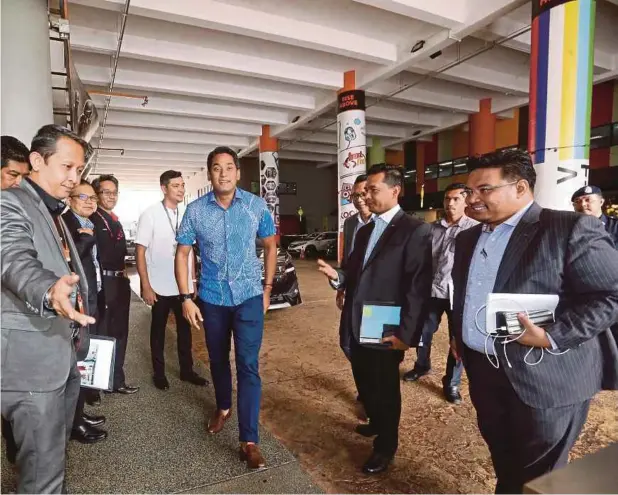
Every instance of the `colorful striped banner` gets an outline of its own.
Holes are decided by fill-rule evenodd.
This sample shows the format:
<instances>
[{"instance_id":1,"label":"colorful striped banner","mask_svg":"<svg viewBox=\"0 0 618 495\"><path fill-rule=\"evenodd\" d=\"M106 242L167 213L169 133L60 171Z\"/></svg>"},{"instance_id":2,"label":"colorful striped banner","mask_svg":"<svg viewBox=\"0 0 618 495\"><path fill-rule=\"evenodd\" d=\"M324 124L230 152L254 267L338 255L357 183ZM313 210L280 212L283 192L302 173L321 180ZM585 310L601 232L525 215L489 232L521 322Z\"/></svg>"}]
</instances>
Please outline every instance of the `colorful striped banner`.
<instances>
[{"instance_id":1,"label":"colorful striped banner","mask_svg":"<svg viewBox=\"0 0 618 495\"><path fill-rule=\"evenodd\" d=\"M587 183L587 169L589 156L594 36L596 0L533 0L533 16L531 34L530 102L528 147L537 169L539 187L537 191L543 200L543 206L565 209L571 206L564 198L570 190Z\"/></svg>"}]
</instances>

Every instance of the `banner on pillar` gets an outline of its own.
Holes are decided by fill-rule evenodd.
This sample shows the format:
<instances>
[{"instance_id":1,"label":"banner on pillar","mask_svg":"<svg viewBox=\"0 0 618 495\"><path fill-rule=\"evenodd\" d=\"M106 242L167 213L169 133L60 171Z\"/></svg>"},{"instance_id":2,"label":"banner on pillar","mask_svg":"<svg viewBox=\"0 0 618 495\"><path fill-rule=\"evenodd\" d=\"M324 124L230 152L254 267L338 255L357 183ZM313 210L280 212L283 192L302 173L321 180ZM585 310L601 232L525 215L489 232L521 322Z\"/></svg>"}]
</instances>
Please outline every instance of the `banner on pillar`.
<instances>
[{"instance_id":1,"label":"banner on pillar","mask_svg":"<svg viewBox=\"0 0 618 495\"><path fill-rule=\"evenodd\" d=\"M542 207L564 210L572 210L570 199L574 191L587 184L589 157L595 11L595 0L533 0L533 17L531 31L530 94L528 146L537 174L535 197Z\"/></svg>"},{"instance_id":2,"label":"banner on pillar","mask_svg":"<svg viewBox=\"0 0 618 495\"><path fill-rule=\"evenodd\" d=\"M343 233L343 221L356 212L351 198L354 182L357 176L366 173L367 159L365 125L365 98L364 91L354 90L340 93L338 97L338 158L339 212L339 231Z\"/></svg>"},{"instance_id":3,"label":"banner on pillar","mask_svg":"<svg viewBox=\"0 0 618 495\"><path fill-rule=\"evenodd\" d=\"M279 198L278 194L279 182L279 163L278 152L260 152L260 193L262 198L266 201L267 207L273 218L277 235L279 234L280 217L279 210Z\"/></svg>"},{"instance_id":4,"label":"banner on pillar","mask_svg":"<svg viewBox=\"0 0 618 495\"><path fill-rule=\"evenodd\" d=\"M352 198L353 185L356 177L366 172L367 164L367 157L365 123L365 95L363 90L342 91L338 96L337 132L338 146L338 197L339 213L338 217L339 243L339 258L341 258L343 244L342 239L344 221L356 213Z\"/></svg>"}]
</instances>

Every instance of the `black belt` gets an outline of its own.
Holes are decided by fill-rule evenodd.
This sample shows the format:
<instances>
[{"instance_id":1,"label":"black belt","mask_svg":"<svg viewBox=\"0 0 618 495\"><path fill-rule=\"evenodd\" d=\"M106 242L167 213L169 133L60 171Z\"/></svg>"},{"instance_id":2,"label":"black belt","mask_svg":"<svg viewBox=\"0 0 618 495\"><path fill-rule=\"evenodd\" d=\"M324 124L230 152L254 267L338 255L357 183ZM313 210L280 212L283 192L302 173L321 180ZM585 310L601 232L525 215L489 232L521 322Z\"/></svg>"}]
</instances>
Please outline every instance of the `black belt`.
<instances>
[{"instance_id":1,"label":"black belt","mask_svg":"<svg viewBox=\"0 0 618 495\"><path fill-rule=\"evenodd\" d=\"M125 270L113 271L115 270L102 270L103 277L104 276L121 278L125 278L126 274Z\"/></svg>"}]
</instances>

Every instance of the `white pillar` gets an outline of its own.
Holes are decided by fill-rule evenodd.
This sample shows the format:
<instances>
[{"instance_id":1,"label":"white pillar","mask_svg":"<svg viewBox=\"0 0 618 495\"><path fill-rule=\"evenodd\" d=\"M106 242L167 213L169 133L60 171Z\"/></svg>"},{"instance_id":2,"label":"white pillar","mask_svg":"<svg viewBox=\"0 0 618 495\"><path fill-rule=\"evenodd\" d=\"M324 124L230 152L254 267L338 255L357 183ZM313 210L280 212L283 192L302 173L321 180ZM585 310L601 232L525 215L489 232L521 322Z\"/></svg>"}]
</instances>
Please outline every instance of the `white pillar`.
<instances>
[{"instance_id":1,"label":"white pillar","mask_svg":"<svg viewBox=\"0 0 618 495\"><path fill-rule=\"evenodd\" d=\"M1 71L2 75L1 86L1 131L3 135L11 135L19 139L29 147L32 139L38 129L44 125L53 123L53 107L49 33L48 22L48 0L2 0L1 23Z\"/></svg>"},{"instance_id":2,"label":"white pillar","mask_svg":"<svg viewBox=\"0 0 618 495\"><path fill-rule=\"evenodd\" d=\"M365 93L361 90L340 91L338 98L337 130L338 136L338 194L339 214L338 219L339 239L338 254L341 261L343 246L343 226L346 219L356 213L351 197L356 176L366 173L366 153L365 112Z\"/></svg>"},{"instance_id":3,"label":"white pillar","mask_svg":"<svg viewBox=\"0 0 618 495\"><path fill-rule=\"evenodd\" d=\"M279 224L280 222L278 189L279 185L279 159L277 151L260 151L259 157L260 161L260 195L266 202L268 208L273 217L276 229L276 235L279 235Z\"/></svg>"}]
</instances>

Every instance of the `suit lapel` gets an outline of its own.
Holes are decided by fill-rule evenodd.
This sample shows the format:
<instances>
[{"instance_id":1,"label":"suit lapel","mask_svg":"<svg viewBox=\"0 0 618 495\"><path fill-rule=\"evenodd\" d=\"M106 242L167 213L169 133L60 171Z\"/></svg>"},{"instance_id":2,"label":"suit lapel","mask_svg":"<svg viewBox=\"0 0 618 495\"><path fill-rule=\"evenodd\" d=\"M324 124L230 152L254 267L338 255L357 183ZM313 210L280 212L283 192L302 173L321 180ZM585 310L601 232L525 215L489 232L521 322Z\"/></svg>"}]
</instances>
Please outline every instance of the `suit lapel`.
<instances>
[{"instance_id":1,"label":"suit lapel","mask_svg":"<svg viewBox=\"0 0 618 495\"><path fill-rule=\"evenodd\" d=\"M462 252L461 255L461 262L454 268L460 270L462 283L461 287L465 288L467 285L469 270L474 251L476 247L479 238L482 232L482 225L478 225L465 232L465 235L461 237L467 241L462 243L457 248L461 247Z\"/></svg>"},{"instance_id":2,"label":"suit lapel","mask_svg":"<svg viewBox=\"0 0 618 495\"><path fill-rule=\"evenodd\" d=\"M499 268L494 287L494 292L498 293L502 292L514 270L519 264L522 257L539 230L539 218L542 208L536 203L533 204L522 218L511 235L505 251Z\"/></svg>"},{"instance_id":3,"label":"suit lapel","mask_svg":"<svg viewBox=\"0 0 618 495\"><path fill-rule=\"evenodd\" d=\"M363 269L367 268L372 262L387 243L397 229L398 224L405 214L403 210L399 210L388 225L382 234L380 238L376 244L365 265Z\"/></svg>"}]
</instances>

